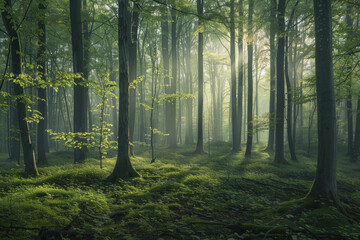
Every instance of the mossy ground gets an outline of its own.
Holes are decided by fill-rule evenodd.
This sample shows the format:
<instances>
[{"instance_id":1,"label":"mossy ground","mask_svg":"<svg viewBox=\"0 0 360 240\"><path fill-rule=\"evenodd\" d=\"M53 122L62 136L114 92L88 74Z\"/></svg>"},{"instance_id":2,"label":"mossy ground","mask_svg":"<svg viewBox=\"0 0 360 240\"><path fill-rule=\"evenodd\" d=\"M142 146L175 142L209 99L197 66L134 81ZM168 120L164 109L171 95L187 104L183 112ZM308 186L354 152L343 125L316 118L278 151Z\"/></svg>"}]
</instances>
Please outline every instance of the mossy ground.
<instances>
[{"instance_id":1,"label":"mossy ground","mask_svg":"<svg viewBox=\"0 0 360 240\"><path fill-rule=\"evenodd\" d=\"M95 239L264 239L265 235L269 239L328 239L331 235L337 239L358 239L360 214L360 163L351 163L339 152L338 177L339 192L338 197L349 216L344 215L335 208L317 203L315 207L309 208L304 197L311 185L315 173L316 157L308 157L299 150L298 155L299 162L279 167L271 161L272 156L262 151L265 146L256 146L251 157L245 158L243 152L235 154L231 153L231 145L224 143L211 144L210 154L193 155L194 147L183 146L173 150L165 148L157 149L157 159L154 164L150 164L151 159L149 150L137 149L137 156L132 159L133 165L142 177L126 180L121 180L113 185L105 181L114 166L116 158L104 159L104 168L100 170L98 160L91 158L84 164L76 165L72 163L72 152L56 152L48 154L49 165L39 167L40 176L35 178L25 178L22 173L24 168L8 160L4 154L0 156L0 239L34 239L38 232L34 230L17 230L4 228L4 226L41 227L63 229L84 209L87 214L80 214L72 226L74 230L91 232ZM117 212L114 218L109 218L107 214Z\"/></svg>"}]
</instances>

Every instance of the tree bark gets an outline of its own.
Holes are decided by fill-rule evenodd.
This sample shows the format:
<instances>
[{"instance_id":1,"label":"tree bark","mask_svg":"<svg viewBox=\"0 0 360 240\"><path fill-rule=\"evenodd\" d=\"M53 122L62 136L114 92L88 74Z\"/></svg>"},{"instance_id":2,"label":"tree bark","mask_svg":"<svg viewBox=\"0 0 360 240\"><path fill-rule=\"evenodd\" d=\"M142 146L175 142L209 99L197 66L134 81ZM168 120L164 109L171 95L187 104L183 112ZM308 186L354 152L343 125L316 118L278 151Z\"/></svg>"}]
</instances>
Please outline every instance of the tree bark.
<instances>
[{"instance_id":1,"label":"tree bark","mask_svg":"<svg viewBox=\"0 0 360 240\"><path fill-rule=\"evenodd\" d=\"M137 47L138 35L139 15L139 11L138 6L136 0L134 2L133 10L131 20L131 32L129 44L129 83L133 82L137 77ZM135 125L136 103L136 85L134 88L130 88L129 92L130 94L129 117L129 141L131 142L130 147L130 156L134 156L133 146L134 136Z\"/></svg>"},{"instance_id":2,"label":"tree bark","mask_svg":"<svg viewBox=\"0 0 360 240\"><path fill-rule=\"evenodd\" d=\"M244 78L244 59L243 38L243 15L244 17L243 8L243 0L239 0L239 19L238 40L238 104L237 108L238 128L238 140L239 150L241 150L242 125L243 117L243 88L244 82L243 84Z\"/></svg>"},{"instance_id":3,"label":"tree bark","mask_svg":"<svg viewBox=\"0 0 360 240\"><path fill-rule=\"evenodd\" d=\"M193 133L193 100L194 99L190 98L186 100L187 121L186 127L185 144L192 144L194 140ZM187 71L186 75L188 88L189 89L189 93L192 94L192 81L191 60L191 30L189 27L189 29L186 33L186 59Z\"/></svg>"},{"instance_id":4,"label":"tree bark","mask_svg":"<svg viewBox=\"0 0 360 240\"><path fill-rule=\"evenodd\" d=\"M285 106L284 73L284 52L285 40L283 34L285 30L285 0L279 0L278 7L278 23L279 27L278 40L277 63L277 91L276 114L276 122L275 145L275 162L281 164L286 163L284 156L284 110Z\"/></svg>"},{"instance_id":5,"label":"tree bark","mask_svg":"<svg viewBox=\"0 0 360 240\"><path fill-rule=\"evenodd\" d=\"M164 82L165 90L165 94L169 94L170 93L169 80L169 31L168 16L167 9L163 7L162 11L161 34L162 44L161 49L162 47L163 68ZM170 132L170 117L171 103L167 101L165 103L165 114L164 112L165 120L165 132L168 133ZM165 3L166 5L166 0Z\"/></svg>"},{"instance_id":6,"label":"tree bark","mask_svg":"<svg viewBox=\"0 0 360 240\"><path fill-rule=\"evenodd\" d=\"M124 178L135 177L139 176L137 172L133 168L130 161L129 150L129 123L128 125L129 117L129 83L127 55L127 50L129 45L128 40L129 42L128 29L129 23L128 21L129 17L128 6L129 8L128 0L118 0L118 35L119 57L119 123L118 130L119 128L118 139L118 154L116 164L112 174L108 177L108 181L113 182L120 178Z\"/></svg>"},{"instance_id":7,"label":"tree bark","mask_svg":"<svg viewBox=\"0 0 360 240\"><path fill-rule=\"evenodd\" d=\"M83 76L86 81L88 80L89 76L90 53L90 42L91 32L89 31L88 20L86 17L83 22L84 46L83 50L84 52L84 63L83 67L84 67L83 71ZM86 99L86 110L87 112L85 116L86 127L84 128L89 132L93 131L92 130L92 114L91 109L89 88L86 87L84 90L85 91ZM86 12L87 9L87 0L83 0L83 7Z\"/></svg>"},{"instance_id":8,"label":"tree bark","mask_svg":"<svg viewBox=\"0 0 360 240\"><path fill-rule=\"evenodd\" d=\"M172 76L171 81L170 94L176 94L177 72L178 74L177 63L177 36L176 32L177 24L177 18L176 13L177 12L173 11L171 13L172 17L171 32L171 36L172 68ZM169 129L169 147L174 148L177 146L177 141L176 120L176 98L174 98L171 103L170 108L170 116ZM175 7L175 4L172 6Z\"/></svg>"},{"instance_id":9,"label":"tree bark","mask_svg":"<svg viewBox=\"0 0 360 240\"><path fill-rule=\"evenodd\" d=\"M72 41L73 63L73 69L74 73L84 74L83 48L82 34L81 15L81 0L70 0L70 9L71 31ZM81 134L86 132L87 96L86 91L86 87L82 86L83 82L81 78L75 79L74 94L74 132ZM81 163L85 161L86 155L86 147L75 147L74 152L74 163ZM80 144L84 144L87 140L83 138L78 136L74 139Z\"/></svg>"},{"instance_id":10,"label":"tree bark","mask_svg":"<svg viewBox=\"0 0 360 240\"><path fill-rule=\"evenodd\" d=\"M295 154L295 150L293 138L293 134L292 125L293 118L292 112L296 110L294 108L293 110L292 95L292 89L289 74L289 61L288 57L289 51L288 41L288 37L286 37L285 46L286 44L286 54L287 52L285 59L285 73L287 92L287 132L289 149L292 161L297 161L296 155Z\"/></svg>"},{"instance_id":11,"label":"tree bark","mask_svg":"<svg viewBox=\"0 0 360 240\"><path fill-rule=\"evenodd\" d=\"M311 197L324 199L330 201L334 201L336 196L337 189L336 180L336 123L335 100L333 73L332 50L332 28L331 5L331 0L314 0L315 30L315 56L316 78L318 125L318 154L316 176L309 193Z\"/></svg>"},{"instance_id":12,"label":"tree bark","mask_svg":"<svg viewBox=\"0 0 360 240\"><path fill-rule=\"evenodd\" d=\"M266 148L266 151L271 152L273 152L275 135L275 127L276 121L274 121L275 119L275 103L276 91L275 87L276 71L276 49L275 45L276 25L276 0L271 0L270 19L270 86L269 119L269 131L268 144Z\"/></svg>"},{"instance_id":13,"label":"tree bark","mask_svg":"<svg viewBox=\"0 0 360 240\"><path fill-rule=\"evenodd\" d=\"M247 156L251 155L253 136L253 75L253 38L253 32L252 27L253 29L252 17L254 9L254 0L249 0L249 10L248 23L249 39L250 39L248 43L248 110L248 115L247 113L248 120L247 124L248 128L247 135L247 143L245 155Z\"/></svg>"},{"instance_id":14,"label":"tree bark","mask_svg":"<svg viewBox=\"0 0 360 240\"><path fill-rule=\"evenodd\" d=\"M45 154L48 143L46 130L47 122L47 103L46 88L38 88L38 96L41 100L38 101L38 110L41 114L43 118L39 120L37 131L37 140L38 160L37 160L39 164L47 164L46 154ZM38 6L39 13L38 16L39 17L38 24L38 42L37 63L37 67L43 81L45 80L45 71L46 49L46 34L45 19L46 1L39 1Z\"/></svg>"},{"instance_id":15,"label":"tree bark","mask_svg":"<svg viewBox=\"0 0 360 240\"><path fill-rule=\"evenodd\" d=\"M237 152L240 150L240 146L238 136L239 132L238 131L237 107L236 94L236 77L235 44L235 12L234 8L235 2L236 1L232 0L230 2L230 53L231 75L231 114L232 122L232 143L233 145L232 150L233 152Z\"/></svg>"},{"instance_id":16,"label":"tree bark","mask_svg":"<svg viewBox=\"0 0 360 240\"><path fill-rule=\"evenodd\" d=\"M199 30L198 37L198 85L199 83L198 90L198 125L197 144L195 152L197 154L202 154L204 153L203 146L203 32ZM199 16L199 26L202 26L203 22L202 23L203 7L204 1L202 0L197 0L197 12Z\"/></svg>"},{"instance_id":17,"label":"tree bark","mask_svg":"<svg viewBox=\"0 0 360 240\"><path fill-rule=\"evenodd\" d=\"M38 175L38 173L35 159L35 155L31 140L31 137L27 121L26 120L27 114L26 109L26 105L23 98L24 91L23 87L16 83L14 83L14 92L16 97L18 120L22 145L24 158L25 168L25 173L28 175L34 176ZM15 20L11 13L11 8L12 8L10 0L4 0L4 9L1 14L5 27L10 39L11 43L11 65L12 73L16 76L22 73L21 66L21 55L20 40L20 36L17 32L18 28L15 24Z\"/></svg>"}]
</instances>

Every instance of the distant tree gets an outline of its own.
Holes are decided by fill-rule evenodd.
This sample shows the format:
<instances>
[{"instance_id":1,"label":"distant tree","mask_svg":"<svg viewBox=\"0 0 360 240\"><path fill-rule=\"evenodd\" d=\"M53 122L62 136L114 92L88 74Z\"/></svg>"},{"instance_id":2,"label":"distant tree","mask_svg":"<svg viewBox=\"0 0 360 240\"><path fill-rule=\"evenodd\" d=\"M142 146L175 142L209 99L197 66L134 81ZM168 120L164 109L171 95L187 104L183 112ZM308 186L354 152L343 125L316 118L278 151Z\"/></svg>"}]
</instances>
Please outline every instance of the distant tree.
<instances>
[{"instance_id":1,"label":"distant tree","mask_svg":"<svg viewBox=\"0 0 360 240\"><path fill-rule=\"evenodd\" d=\"M73 69L74 73L83 74L84 70L83 51L82 29L81 16L81 0L70 0L70 9L71 31L72 42L73 64ZM87 140L80 136L81 134L86 132L87 97L86 92L86 88L84 85L84 81L80 78L76 78L74 88L74 132L80 134L74 140L80 142L84 142ZM74 163L81 163L85 161L86 155L86 147L76 147L74 150Z\"/></svg>"},{"instance_id":2,"label":"distant tree","mask_svg":"<svg viewBox=\"0 0 360 240\"><path fill-rule=\"evenodd\" d=\"M197 12L199 16L199 27L200 29L198 33L198 125L197 144L195 152L197 154L202 154L204 153L203 146L203 80L203 31L201 30L203 22L202 21L204 2L203 0L197 0Z\"/></svg>"},{"instance_id":3,"label":"distant tree","mask_svg":"<svg viewBox=\"0 0 360 240\"><path fill-rule=\"evenodd\" d=\"M276 0L271 0L270 11L270 90L269 113L269 129L268 144L266 148L266 151L273 152L273 148L275 136L275 103L276 91L275 87L276 69L276 48L275 44L276 26Z\"/></svg>"},{"instance_id":4,"label":"distant tree","mask_svg":"<svg viewBox=\"0 0 360 240\"><path fill-rule=\"evenodd\" d=\"M169 57L170 59L169 52L169 34L168 11L166 7L163 7L161 13L162 17L161 22L161 43L163 63L163 74L164 78L165 92L166 94L170 94L170 89L169 84L170 86L169 77ZM165 103L165 132L168 133L170 132L170 120L171 102L167 101ZM165 0L165 4L166 6L166 2Z\"/></svg>"},{"instance_id":5,"label":"distant tree","mask_svg":"<svg viewBox=\"0 0 360 240\"><path fill-rule=\"evenodd\" d=\"M238 37L238 99L237 114L238 122L237 120L238 128L238 135L239 133L238 140L239 150L241 150L241 142L243 114L243 98L244 76L244 59L243 32L243 15L244 17L243 8L243 0L239 0L239 16Z\"/></svg>"},{"instance_id":6,"label":"distant tree","mask_svg":"<svg viewBox=\"0 0 360 240\"><path fill-rule=\"evenodd\" d=\"M252 148L253 134L253 75L253 23L254 1L255 0L249 0L249 6L248 27L249 34L248 47L248 100L248 112L247 116L248 124L247 139L247 143L245 155L251 155Z\"/></svg>"},{"instance_id":7,"label":"distant tree","mask_svg":"<svg viewBox=\"0 0 360 240\"><path fill-rule=\"evenodd\" d=\"M27 115L25 99L23 99L24 89L20 84L12 82L16 99L19 127L24 158L25 168L25 173L29 175L35 176L39 174L38 173L35 159L35 155L31 139L28 123L26 119ZM18 32L19 26L16 25L16 21L13 16L12 9L11 0L4 0L4 8L1 13L5 28L9 37L9 41L11 41L11 66L12 72L15 76L15 77L22 73L21 53L20 42L20 35Z\"/></svg>"},{"instance_id":8,"label":"distant tree","mask_svg":"<svg viewBox=\"0 0 360 240\"><path fill-rule=\"evenodd\" d=\"M315 30L315 56L316 78L317 105L318 123L318 153L316 175L314 182L309 193L311 197L324 199L330 201L334 201L337 192L336 177L336 121L335 102L332 55L332 25L331 4L331 0L314 0Z\"/></svg>"},{"instance_id":9,"label":"distant tree","mask_svg":"<svg viewBox=\"0 0 360 240\"><path fill-rule=\"evenodd\" d=\"M138 48L137 50L138 37L139 15L139 7L137 1L133 1L133 4L130 29L130 38L128 52L129 50L129 79L130 83L137 79L137 54ZM133 148L134 136L135 125L136 105L136 85L130 88L130 100L129 111L129 141L131 142L130 149L130 155L133 156L134 154Z\"/></svg>"},{"instance_id":10,"label":"distant tree","mask_svg":"<svg viewBox=\"0 0 360 240\"><path fill-rule=\"evenodd\" d=\"M238 127L237 105L236 96L236 76L235 43L235 2L236 1L232 0L230 2L230 53L231 75L231 107L232 129L232 134L233 144L232 151L237 153L240 149L240 145Z\"/></svg>"},{"instance_id":11,"label":"distant tree","mask_svg":"<svg viewBox=\"0 0 360 240\"><path fill-rule=\"evenodd\" d=\"M176 94L177 74L178 74L177 47L177 15L175 10L172 10L171 13L172 20L171 27L171 47L172 65L172 69L170 89L170 94ZM177 146L177 141L176 120L176 99L175 99L171 102L170 109L170 116L169 134L170 134L168 138L169 140L169 146L173 148ZM175 2L174 0L172 3L172 7L174 8L176 7Z\"/></svg>"},{"instance_id":12,"label":"distant tree","mask_svg":"<svg viewBox=\"0 0 360 240\"><path fill-rule=\"evenodd\" d=\"M108 178L109 181L113 182L120 178L124 178L135 177L139 176L137 172L133 168L130 161L129 150L129 103L129 90L127 53L129 37L129 33L127 30L129 25L128 18L129 14L128 7L129 7L128 0L118 0L118 30L119 62L119 115L118 128L119 132L118 135L118 154L116 164L114 169L112 173Z\"/></svg>"}]
</instances>

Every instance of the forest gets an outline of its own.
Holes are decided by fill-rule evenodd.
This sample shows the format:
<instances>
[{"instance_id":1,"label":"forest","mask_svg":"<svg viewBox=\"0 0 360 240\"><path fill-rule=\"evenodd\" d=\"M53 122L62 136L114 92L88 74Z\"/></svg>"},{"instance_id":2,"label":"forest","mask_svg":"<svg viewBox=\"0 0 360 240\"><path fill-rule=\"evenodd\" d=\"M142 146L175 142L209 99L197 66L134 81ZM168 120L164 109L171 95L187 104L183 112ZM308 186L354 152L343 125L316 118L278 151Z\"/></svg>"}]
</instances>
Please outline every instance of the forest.
<instances>
[{"instance_id":1,"label":"forest","mask_svg":"<svg viewBox=\"0 0 360 240\"><path fill-rule=\"evenodd\" d=\"M360 30L359 26L360 0L16 0L0 0L0 152L0 239L77 240L108 240L112 239L143 240L189 239L198 240L237 240L360 239Z\"/></svg>"}]
</instances>

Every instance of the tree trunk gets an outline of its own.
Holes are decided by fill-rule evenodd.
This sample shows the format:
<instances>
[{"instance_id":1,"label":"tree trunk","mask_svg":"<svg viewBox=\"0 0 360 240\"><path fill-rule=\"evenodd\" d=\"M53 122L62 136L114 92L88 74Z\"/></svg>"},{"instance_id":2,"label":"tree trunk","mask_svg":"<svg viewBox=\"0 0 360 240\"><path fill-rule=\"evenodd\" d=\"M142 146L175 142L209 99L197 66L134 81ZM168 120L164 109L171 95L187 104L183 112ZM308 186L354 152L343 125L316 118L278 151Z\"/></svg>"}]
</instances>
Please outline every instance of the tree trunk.
<instances>
[{"instance_id":1,"label":"tree trunk","mask_svg":"<svg viewBox=\"0 0 360 240\"><path fill-rule=\"evenodd\" d=\"M16 101L17 105L18 120L23 151L25 167L25 173L28 175L34 176L38 175L38 173L35 159L35 155L31 140L31 137L27 121L26 120L26 105L24 101L21 96L24 94L24 89L18 84L14 82L14 92L17 97ZM3 21L11 42L11 65L12 73L16 76L22 73L21 66L21 55L20 40L20 36L17 32L18 28L15 24L15 20L10 12L11 6L11 0L4 0L4 11L1 13Z\"/></svg>"},{"instance_id":2,"label":"tree trunk","mask_svg":"<svg viewBox=\"0 0 360 240\"><path fill-rule=\"evenodd\" d=\"M243 0L239 0L239 19L238 40L238 106L237 110L238 130L238 140L239 150L241 150L242 125L243 112L243 97L244 65L244 61L243 40L243 15L244 17L243 8Z\"/></svg>"},{"instance_id":3,"label":"tree trunk","mask_svg":"<svg viewBox=\"0 0 360 240\"><path fill-rule=\"evenodd\" d=\"M187 122L186 129L185 144L192 144L194 140L193 133L193 100L194 99L190 98L186 100L187 106L186 104L187 114ZM187 71L186 75L188 88L189 89L189 93L192 94L192 80L191 59L191 31L190 28L187 32L186 37L186 59Z\"/></svg>"},{"instance_id":4,"label":"tree trunk","mask_svg":"<svg viewBox=\"0 0 360 240\"><path fill-rule=\"evenodd\" d=\"M233 145L232 150L233 152L237 152L240 150L240 146L238 127L237 113L236 88L236 76L235 43L235 12L234 8L235 2L236 1L232 0L230 2L230 52L231 74L231 104L232 132L232 139Z\"/></svg>"},{"instance_id":5,"label":"tree trunk","mask_svg":"<svg viewBox=\"0 0 360 240\"><path fill-rule=\"evenodd\" d=\"M139 13L138 5L135 1L132 13L131 24L131 35L129 43L129 83L133 82L137 77L137 45L138 37ZM129 117L129 141L131 142L130 147L130 156L134 156L133 146L134 136L135 124L136 102L136 86L129 89L130 94Z\"/></svg>"},{"instance_id":6,"label":"tree trunk","mask_svg":"<svg viewBox=\"0 0 360 240\"><path fill-rule=\"evenodd\" d=\"M90 50L90 40L91 34L89 31L88 22L89 21L85 18L83 22L84 46L84 50L83 48L84 54L84 63L83 76L85 80L88 80L89 76L90 53L89 48ZM85 129L89 132L93 131L92 130L92 116L89 92L89 90L87 87L83 90L85 91L87 107L85 117L86 126ZM83 7L86 12L87 8L87 0L83 0Z\"/></svg>"},{"instance_id":7,"label":"tree trunk","mask_svg":"<svg viewBox=\"0 0 360 240\"><path fill-rule=\"evenodd\" d=\"M268 144L266 148L266 151L271 152L273 152L275 135L275 123L276 125L275 116L275 95L276 97L275 81L276 75L275 77L276 71L276 49L275 45L276 25L276 0L271 0L270 21L270 100L269 105L270 103L269 110L269 131Z\"/></svg>"},{"instance_id":8,"label":"tree trunk","mask_svg":"<svg viewBox=\"0 0 360 240\"><path fill-rule=\"evenodd\" d=\"M316 78L318 125L318 154L316 176L313 184L310 190L309 196L323 199L334 202L337 191L336 178L336 122L335 101L332 56L332 33L331 0L314 0L315 30L315 56Z\"/></svg>"},{"instance_id":9,"label":"tree trunk","mask_svg":"<svg viewBox=\"0 0 360 240\"><path fill-rule=\"evenodd\" d=\"M48 145L46 129L47 115L47 103L46 88L38 88L38 96L41 100L38 101L38 110L41 114L43 118L39 120L37 132L37 140L38 160L37 160L39 164L46 164L47 162L46 156L45 154L47 145ZM42 80L45 81L45 71L46 49L46 36L45 19L46 1L42 1L44 2L39 2L38 7L39 12L38 17L39 17L38 24L38 45L37 62L37 66L38 70L41 74Z\"/></svg>"},{"instance_id":10,"label":"tree trunk","mask_svg":"<svg viewBox=\"0 0 360 240\"><path fill-rule=\"evenodd\" d=\"M169 29L167 8L163 8L162 10L161 35L162 40L162 44L161 49L162 47L163 68L164 82L165 90L165 94L169 94L170 93L169 80ZM171 103L167 101L165 103L165 114L164 112L165 120L165 132L168 133L170 132L170 119Z\"/></svg>"},{"instance_id":11,"label":"tree trunk","mask_svg":"<svg viewBox=\"0 0 360 240\"><path fill-rule=\"evenodd\" d=\"M198 90L198 129L197 144L195 152L197 154L202 154L204 153L203 146L203 32L199 30L198 37L198 85L199 83ZM203 22L202 21L203 9L204 1L202 0L197 0L197 12L199 16L199 26L202 26Z\"/></svg>"},{"instance_id":12,"label":"tree trunk","mask_svg":"<svg viewBox=\"0 0 360 240\"><path fill-rule=\"evenodd\" d=\"M352 98L352 78L351 74L352 68L352 57L350 54L347 58L347 68L348 72L347 75L348 77L346 86L347 90L347 99L346 104L347 112L348 142L348 148L347 153L350 157L350 159L352 158L354 149L353 148L353 119ZM352 12L351 8L349 5L347 8L346 23L348 28L351 29L353 25L353 21L351 16ZM350 29L348 32L348 38L351 38L352 31Z\"/></svg>"},{"instance_id":13,"label":"tree trunk","mask_svg":"<svg viewBox=\"0 0 360 240\"><path fill-rule=\"evenodd\" d=\"M128 73L127 50L129 45L128 26L129 26L128 19L129 12L128 11L128 0L118 0L118 30L119 62L119 123L118 130L119 128L118 139L118 154L116 164L112 174L108 177L108 181L113 182L120 178L124 178L135 177L139 176L137 172L133 168L130 161L129 152L129 123L128 125L129 117L129 79Z\"/></svg>"},{"instance_id":14,"label":"tree trunk","mask_svg":"<svg viewBox=\"0 0 360 240\"><path fill-rule=\"evenodd\" d=\"M276 114L276 123L275 146L275 162L281 164L286 162L284 155L284 110L285 104L284 81L284 50L285 40L283 34L285 30L285 23L284 19L285 15L285 0L279 0L278 9L278 23L279 27L278 40L277 65L277 91Z\"/></svg>"},{"instance_id":15,"label":"tree trunk","mask_svg":"<svg viewBox=\"0 0 360 240\"><path fill-rule=\"evenodd\" d=\"M73 67L74 73L84 73L83 48L81 20L81 0L70 0L70 11L71 29L72 41L73 63ZM80 78L75 79L74 94L74 132L81 134L86 132L87 96L86 91L86 87L81 85L82 79ZM74 163L81 163L85 161L86 155L86 147L75 147L74 152ZM81 144L87 141L83 138L78 136L74 139Z\"/></svg>"},{"instance_id":16,"label":"tree trunk","mask_svg":"<svg viewBox=\"0 0 360 240\"><path fill-rule=\"evenodd\" d=\"M247 139L247 143L245 155L247 156L251 155L253 136L253 75L252 77L253 71L253 42L252 37L253 39L253 34L252 27L253 29L252 17L254 9L254 0L249 0L249 10L248 23L249 39L250 39L248 43L248 115L247 113L248 121L247 126L248 124Z\"/></svg>"},{"instance_id":17,"label":"tree trunk","mask_svg":"<svg viewBox=\"0 0 360 240\"><path fill-rule=\"evenodd\" d=\"M286 37L285 46L286 44L286 54L287 52L285 59L285 75L286 79L287 95L287 132L289 149L292 161L297 161L297 158L296 158L294 145L292 132L292 116L293 118L292 111L296 111L293 108L292 97L292 89L289 74L289 61L288 57L289 51L288 41L288 37Z\"/></svg>"},{"instance_id":18,"label":"tree trunk","mask_svg":"<svg viewBox=\"0 0 360 240\"><path fill-rule=\"evenodd\" d=\"M172 10L171 16L172 14L172 22L171 27L172 29L171 34L172 66L172 76L171 81L170 94L176 94L177 72L178 71L177 66L177 38L176 34L177 22L176 12ZM176 120L176 98L174 98L171 103L170 108L170 116L169 129L169 147L174 148L177 146L177 141Z\"/></svg>"}]
</instances>

